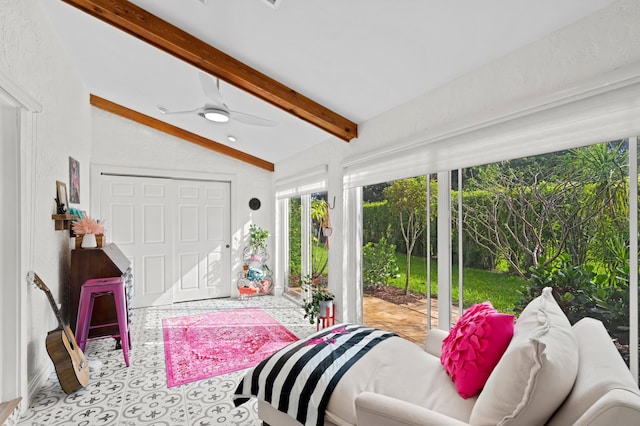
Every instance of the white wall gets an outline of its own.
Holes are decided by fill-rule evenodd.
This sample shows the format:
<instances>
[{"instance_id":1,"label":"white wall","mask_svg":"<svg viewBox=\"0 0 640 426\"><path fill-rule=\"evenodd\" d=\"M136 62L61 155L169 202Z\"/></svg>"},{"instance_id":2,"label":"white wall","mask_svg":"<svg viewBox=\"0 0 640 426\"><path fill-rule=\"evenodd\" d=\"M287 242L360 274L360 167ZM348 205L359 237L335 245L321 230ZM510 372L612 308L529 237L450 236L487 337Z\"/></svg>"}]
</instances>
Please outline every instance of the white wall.
<instances>
[{"instance_id":1,"label":"white wall","mask_svg":"<svg viewBox=\"0 0 640 426\"><path fill-rule=\"evenodd\" d=\"M38 1L34 0L0 0L0 69L6 77L42 104L44 110L37 115L33 131L36 135L37 143L36 167L34 172L35 188L34 230L36 243L32 250L28 249L30 242L23 238L21 242L28 250L22 252L26 258L21 261L29 269L34 269L50 288L55 298L60 302L64 299L69 267L69 232L55 231L51 214L55 213L56 179L68 183L68 157L72 156L85 166L90 163L91 117L87 94ZM57 325L44 293L32 287L27 288L25 282L1 282L1 286L26 286L27 354L29 390L35 389L42 378L50 372L51 365L44 345L47 332ZM88 167L82 170L81 180L88 181ZM29 177L33 170L21 170L22 178ZM24 211L22 217L26 220L32 212ZM87 194L85 186L81 195L81 201ZM25 201L33 194L21 194ZM23 270L19 275L25 277L27 271Z\"/></svg>"},{"instance_id":2,"label":"white wall","mask_svg":"<svg viewBox=\"0 0 640 426\"><path fill-rule=\"evenodd\" d=\"M69 274L69 232L55 231L51 214L55 213L55 181L60 180L68 184L68 156L74 157L80 164L80 203L77 207L90 212L90 163L122 165L144 168L220 173L234 176L237 191L232 196L232 211L236 227L232 232L234 249L241 250L247 240L249 221L271 230L273 223L273 205L271 174L246 164L95 109L89 105L89 96L51 25L38 0L0 0L0 71L14 83L42 104L44 110L37 115L33 131L36 135L36 170L21 170L23 178L35 175L35 207L33 231L36 236L33 251L27 238L21 242L26 249L23 262L26 266L19 276L26 276L27 269L34 269L46 283L60 304L66 297ZM33 392L49 374L52 367L44 346L46 333L57 325L44 293L31 286L25 289L27 310L24 315L27 322L27 373L29 392ZM257 196L262 202L262 208L255 212L249 209L248 200ZM27 284L1 281L2 286ZM29 199L33 194L22 194Z\"/></svg>"},{"instance_id":3,"label":"white wall","mask_svg":"<svg viewBox=\"0 0 640 426\"><path fill-rule=\"evenodd\" d=\"M359 125L359 138L347 144L331 137L323 145L276 164L275 180L283 179L321 164L329 164L329 196L342 195L344 166L364 161L372 174L380 176L380 181L385 181L389 163L382 164L393 155L389 151L409 147L395 164L396 174L409 169L402 163L410 160L429 162L430 172L439 171L444 166L454 168L525 155L523 149L529 150L528 154L552 150L553 143L531 143L514 146L509 139L493 145L478 142L485 131L467 132L474 126L530 108L559 97L572 89L600 76L640 62L640 3L635 0L620 0L606 8L556 33L465 75L429 93L423 94L410 101ZM348 269L350 265L342 263L343 253L339 251L330 251L331 275L330 282L345 289L333 288L335 294L347 293L346 287L356 285L350 281L341 283L342 269ZM535 117L527 122L531 134L544 126L544 118ZM432 142L441 135L451 135L457 132L467 133L463 139L445 138L438 142ZM334 239L340 241L343 237L340 231L348 226L344 223L333 231ZM500 125L496 124L489 130L494 135L500 134ZM348 313L343 321L355 321L359 319ZM639 96L628 105L637 108ZM350 306L345 312L357 312L357 306ZM414 153L421 154L417 160Z\"/></svg>"},{"instance_id":4,"label":"white wall","mask_svg":"<svg viewBox=\"0 0 640 426\"><path fill-rule=\"evenodd\" d=\"M249 224L254 223L273 232L274 214L274 199L272 193L272 173L161 132L117 116L94 107L93 112L93 132L92 163L101 168L118 167L134 168L139 175L149 171L159 172L169 177L186 177L190 174L205 174L215 179L232 180L231 209L231 221L232 295L238 295L235 286L237 277L242 268L242 251L248 241ZM98 189L92 181L92 197L91 210L98 211ZM249 200L255 197L260 199L262 203L260 210L254 211L249 208ZM273 236L267 245L273 248ZM107 239L109 230L106 224Z\"/></svg>"},{"instance_id":5,"label":"white wall","mask_svg":"<svg viewBox=\"0 0 640 426\"><path fill-rule=\"evenodd\" d=\"M528 46L478 69L447 84L432 92L418 96L413 100L360 125L360 136L346 155L350 157L361 155L372 150L383 148L388 144L430 137L435 134L458 129L519 110L540 98L564 91L595 77L640 60L640 3L634 0L620 0L593 15Z\"/></svg>"}]
</instances>

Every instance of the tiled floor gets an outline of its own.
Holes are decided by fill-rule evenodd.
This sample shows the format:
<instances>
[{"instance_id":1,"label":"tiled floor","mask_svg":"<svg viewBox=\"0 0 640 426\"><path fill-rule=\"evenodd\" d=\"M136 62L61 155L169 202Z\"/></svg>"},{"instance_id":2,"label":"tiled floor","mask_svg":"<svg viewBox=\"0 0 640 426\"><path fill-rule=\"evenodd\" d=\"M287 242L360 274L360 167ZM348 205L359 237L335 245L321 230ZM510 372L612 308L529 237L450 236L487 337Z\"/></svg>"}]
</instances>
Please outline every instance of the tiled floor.
<instances>
[{"instance_id":1,"label":"tiled floor","mask_svg":"<svg viewBox=\"0 0 640 426\"><path fill-rule=\"evenodd\" d=\"M237 408L233 406L231 397L243 372L233 373L177 387L167 388L163 339L161 322L162 318L251 306L259 306L299 337L306 336L316 330L303 317L303 311L299 306L285 298L269 296L264 296L245 301L234 299L222 299L183 303L154 308L136 309L132 318L131 335L133 347L130 353L130 367L126 367L120 350L114 350L114 339L89 341L85 352L92 368L89 386L67 396L61 389L55 373L52 374L20 421L19 425L77 425L81 426L106 425L202 426L209 425L260 425L256 412L256 402L252 401Z\"/></svg>"},{"instance_id":2,"label":"tiled floor","mask_svg":"<svg viewBox=\"0 0 640 426\"><path fill-rule=\"evenodd\" d=\"M233 406L231 396L243 373L237 372L167 389L162 326L163 318L252 306L260 307L302 339L316 330L305 320L300 306L284 297L262 296L243 301L236 299L217 299L134 310L131 327L132 349L130 353L130 367L126 367L120 350L114 350L114 341L110 339L89 342L85 352L92 368L89 386L68 396L62 391L56 376L53 372L20 421L19 425L47 426L64 425L121 425L194 426L217 425L257 426L261 424L257 417L255 400L237 408ZM426 304L411 306L398 306L368 296L364 302L365 324L395 332L423 347L426 334Z\"/></svg>"}]
</instances>

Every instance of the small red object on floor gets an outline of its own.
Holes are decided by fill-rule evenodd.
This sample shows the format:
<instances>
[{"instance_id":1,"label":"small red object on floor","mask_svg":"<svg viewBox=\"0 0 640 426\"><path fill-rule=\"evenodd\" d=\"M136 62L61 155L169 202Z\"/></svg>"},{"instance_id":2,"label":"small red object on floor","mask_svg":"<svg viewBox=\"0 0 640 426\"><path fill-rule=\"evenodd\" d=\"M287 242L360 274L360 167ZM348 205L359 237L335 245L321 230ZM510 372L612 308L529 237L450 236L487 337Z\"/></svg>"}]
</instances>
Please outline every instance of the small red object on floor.
<instances>
[{"instance_id":1,"label":"small red object on floor","mask_svg":"<svg viewBox=\"0 0 640 426\"><path fill-rule=\"evenodd\" d=\"M240 300L250 299L253 295L257 294L259 290L258 288L243 286L238 288L240 295Z\"/></svg>"},{"instance_id":2,"label":"small red object on floor","mask_svg":"<svg viewBox=\"0 0 640 426\"><path fill-rule=\"evenodd\" d=\"M316 325L317 331L324 328L331 326L335 324L335 304L331 304L331 305L327 307L326 311L325 316L318 318Z\"/></svg>"}]
</instances>

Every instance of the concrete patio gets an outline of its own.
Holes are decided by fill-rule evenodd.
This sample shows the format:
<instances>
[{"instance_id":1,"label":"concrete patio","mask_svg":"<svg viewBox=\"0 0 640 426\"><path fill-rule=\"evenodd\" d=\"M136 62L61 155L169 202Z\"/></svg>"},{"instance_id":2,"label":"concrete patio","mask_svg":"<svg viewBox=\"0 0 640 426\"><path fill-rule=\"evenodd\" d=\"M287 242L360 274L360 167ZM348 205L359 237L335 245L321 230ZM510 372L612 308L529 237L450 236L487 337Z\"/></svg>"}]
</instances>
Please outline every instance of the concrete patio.
<instances>
[{"instance_id":1,"label":"concrete patio","mask_svg":"<svg viewBox=\"0 0 640 426\"><path fill-rule=\"evenodd\" d=\"M424 347L427 331L427 299L412 303L403 305L398 305L376 297L365 295L363 301L364 321L365 325L395 332L402 337ZM431 328L438 328L438 314L437 299L431 299ZM454 324L458 317L458 308L454 307L452 313L452 319Z\"/></svg>"}]
</instances>

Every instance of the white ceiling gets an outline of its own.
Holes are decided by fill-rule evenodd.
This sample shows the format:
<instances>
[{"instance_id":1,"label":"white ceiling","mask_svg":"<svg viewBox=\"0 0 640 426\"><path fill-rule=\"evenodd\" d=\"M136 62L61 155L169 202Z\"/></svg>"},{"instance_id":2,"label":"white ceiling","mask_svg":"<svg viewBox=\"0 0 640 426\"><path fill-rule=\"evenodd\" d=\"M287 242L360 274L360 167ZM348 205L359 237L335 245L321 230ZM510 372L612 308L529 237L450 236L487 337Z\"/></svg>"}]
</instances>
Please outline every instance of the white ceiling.
<instances>
[{"instance_id":1,"label":"white ceiling","mask_svg":"<svg viewBox=\"0 0 640 426\"><path fill-rule=\"evenodd\" d=\"M566 26L609 4L615 0L465 0L449 1L427 0L281 0L276 9L263 0L134 0L132 2L250 66L357 123L361 123L470 71ZM214 124L195 115L167 116L160 113L156 105L164 105L174 110L195 109L204 103L197 69L58 0L41 0L88 90L93 94L274 163L330 138L329 134L221 81L221 92L229 108L267 118L280 123L274 127L259 127L234 122ZM227 135L237 136L237 143L228 142Z\"/></svg>"}]
</instances>

